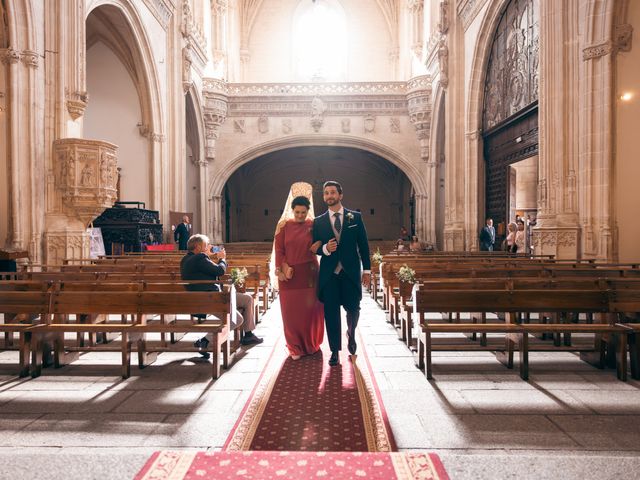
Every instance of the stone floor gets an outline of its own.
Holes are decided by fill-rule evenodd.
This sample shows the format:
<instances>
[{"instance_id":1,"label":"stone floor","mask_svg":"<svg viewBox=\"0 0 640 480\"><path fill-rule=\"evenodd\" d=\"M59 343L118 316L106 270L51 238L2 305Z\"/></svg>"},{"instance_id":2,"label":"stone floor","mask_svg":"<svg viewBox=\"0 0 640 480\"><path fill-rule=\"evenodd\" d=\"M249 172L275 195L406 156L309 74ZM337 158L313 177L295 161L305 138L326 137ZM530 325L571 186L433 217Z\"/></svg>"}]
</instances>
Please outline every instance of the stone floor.
<instances>
[{"instance_id":1,"label":"stone floor","mask_svg":"<svg viewBox=\"0 0 640 480\"><path fill-rule=\"evenodd\" d=\"M531 381L521 381L516 370L507 370L489 353L440 353L434 357L434 381L427 381L377 305L366 296L363 302L360 328L397 444L401 450L425 449L439 454L451 478L635 478L640 470L640 381L619 382L613 370L596 370L569 353L533 353L530 359ZM38 379L20 379L14 376L17 352L0 352L0 478L41 478L44 474L74 479L131 479L153 452L159 449L220 449L251 392L282 329L277 301L261 322L256 333L265 338L265 343L242 352L230 370L214 383L210 380L211 366L196 355L181 353L163 353L155 364L143 370L132 367L132 377L123 381L119 376L118 353L90 353L72 365L56 370L46 368Z\"/></svg>"}]
</instances>

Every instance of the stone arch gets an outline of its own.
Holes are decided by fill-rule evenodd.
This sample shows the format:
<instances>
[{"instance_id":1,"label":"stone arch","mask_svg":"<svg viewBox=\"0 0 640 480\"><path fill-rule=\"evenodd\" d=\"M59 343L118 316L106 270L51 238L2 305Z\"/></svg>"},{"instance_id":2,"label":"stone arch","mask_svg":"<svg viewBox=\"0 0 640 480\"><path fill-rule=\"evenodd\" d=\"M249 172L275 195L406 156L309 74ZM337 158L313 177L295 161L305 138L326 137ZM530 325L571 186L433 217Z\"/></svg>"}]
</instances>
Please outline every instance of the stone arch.
<instances>
[{"instance_id":1,"label":"stone arch","mask_svg":"<svg viewBox=\"0 0 640 480\"><path fill-rule=\"evenodd\" d=\"M338 137L327 135L293 135L277 139L257 145L240 153L237 157L228 162L218 171L209 191L209 197L220 196L226 183L233 173L241 166L262 155L287 148L309 146L327 146L350 147L371 152L387 160L402 170L411 182L417 194L424 195L428 194L426 184L423 177L417 168L405 158L402 154L387 146L369 139L354 137Z\"/></svg>"},{"instance_id":2,"label":"stone arch","mask_svg":"<svg viewBox=\"0 0 640 480\"><path fill-rule=\"evenodd\" d=\"M244 151L223 165L221 169L217 171L209 189L208 199L211 203L208 211L211 221L210 235L216 241L223 241L222 201L224 186L236 170L247 163L265 154L294 147L320 147L324 146L339 147L348 147L370 152L389 162L401 170L412 184L417 202L416 209L416 230L419 237L424 238L425 213L428 188L424 178L416 166L411 163L400 153L380 143L369 139L347 136L338 137L330 135L294 135L273 140L254 146Z\"/></svg>"},{"instance_id":3,"label":"stone arch","mask_svg":"<svg viewBox=\"0 0 640 480\"><path fill-rule=\"evenodd\" d=\"M466 146L469 181L466 187L465 197L473 199L473 206L467 213L465 222L472 227L466 231L466 244L475 246L478 242L476 233L486 214L497 215L496 223L508 222L509 213L507 205L511 205L508 200L508 179L506 175L504 179L499 175L504 169L509 170L505 165L537 154L539 141L537 133L531 136L524 136L525 141L518 151L515 146L513 156L503 152L499 158L490 157L492 163L488 163L483 153L487 147L486 141L490 142L488 146L495 146L497 139L504 141L499 135L512 135L520 129L528 132L537 127L538 110L536 101L530 100L510 117L504 115L497 124L490 126L489 132L484 131L485 86L496 33L506 13L512 6L516 9L515 0L501 0L490 3L482 20L474 50L467 93L468 102L466 108ZM516 120L512 120L515 113L521 116ZM507 196L506 201L502 201L502 196ZM488 186L488 179L492 179Z\"/></svg>"},{"instance_id":4,"label":"stone arch","mask_svg":"<svg viewBox=\"0 0 640 480\"><path fill-rule=\"evenodd\" d=\"M484 86L491 49L495 32L503 12L511 0L501 0L494 2L490 2L487 11L484 15L475 46L471 68L467 98L469 99L467 107L467 132L480 132L482 125L482 112L484 100Z\"/></svg>"},{"instance_id":5,"label":"stone arch","mask_svg":"<svg viewBox=\"0 0 640 480\"><path fill-rule=\"evenodd\" d=\"M156 68L150 41L139 13L130 2L123 0L96 0L86 7L85 22L93 12L106 21L118 20L118 29L115 25L112 37L87 38L87 49L97 40L103 41L121 61L130 74L137 90L140 103L141 117L140 133L148 139L149 145L148 152L151 170L150 175L150 194L151 208L165 211L168 192L160 183L162 166L161 149L158 144L164 141L162 103L160 98L161 84Z\"/></svg>"}]
</instances>

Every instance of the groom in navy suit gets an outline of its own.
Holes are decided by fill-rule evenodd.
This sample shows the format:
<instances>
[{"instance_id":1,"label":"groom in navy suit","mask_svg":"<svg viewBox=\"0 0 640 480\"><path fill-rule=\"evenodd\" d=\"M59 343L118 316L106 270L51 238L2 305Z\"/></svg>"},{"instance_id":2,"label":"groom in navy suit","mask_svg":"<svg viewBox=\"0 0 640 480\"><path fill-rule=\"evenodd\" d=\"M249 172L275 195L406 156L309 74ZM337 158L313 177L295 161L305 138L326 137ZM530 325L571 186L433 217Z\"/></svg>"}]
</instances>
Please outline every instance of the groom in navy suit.
<instances>
[{"instance_id":1,"label":"groom in navy suit","mask_svg":"<svg viewBox=\"0 0 640 480\"><path fill-rule=\"evenodd\" d=\"M347 327L348 349L352 356L356 351L355 331L358 322L362 295L362 285L368 286L370 281L370 257L366 231L360 212L345 209L341 203L343 197L341 185L335 181L326 181L323 186L323 198L328 207L328 211L313 220L313 242L320 241L321 245L315 253L321 256L318 287L318 298L324 305L325 324L331 352L329 365L334 366L339 364L339 352L341 348L341 323L340 306L344 307L347 314Z\"/></svg>"}]
</instances>

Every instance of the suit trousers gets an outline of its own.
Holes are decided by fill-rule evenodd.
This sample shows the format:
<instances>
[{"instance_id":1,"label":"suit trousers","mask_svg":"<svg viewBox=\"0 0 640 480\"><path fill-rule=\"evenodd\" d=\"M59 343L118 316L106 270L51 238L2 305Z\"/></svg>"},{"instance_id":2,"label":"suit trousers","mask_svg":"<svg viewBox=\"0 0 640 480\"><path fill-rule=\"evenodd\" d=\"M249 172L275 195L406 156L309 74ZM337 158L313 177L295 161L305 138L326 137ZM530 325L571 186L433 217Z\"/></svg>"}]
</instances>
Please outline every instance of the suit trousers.
<instances>
[{"instance_id":1,"label":"suit trousers","mask_svg":"<svg viewBox=\"0 0 640 480\"><path fill-rule=\"evenodd\" d=\"M332 274L330 280L324 285L322 295L324 302L324 311L326 330L331 352L337 352L341 350L341 321L340 306L344 307L347 314L347 333L351 336L355 335L355 331L358 322L360 310L360 300L362 292L362 287L347 276L343 269L337 274Z\"/></svg>"},{"instance_id":2,"label":"suit trousers","mask_svg":"<svg viewBox=\"0 0 640 480\"><path fill-rule=\"evenodd\" d=\"M232 316L231 321L231 329L235 329L241 325L244 332L252 331L256 328L254 311L255 313L254 300L252 296L246 293L240 292L236 292L236 307L235 315ZM206 335L207 340L212 341L214 336L211 333Z\"/></svg>"}]
</instances>

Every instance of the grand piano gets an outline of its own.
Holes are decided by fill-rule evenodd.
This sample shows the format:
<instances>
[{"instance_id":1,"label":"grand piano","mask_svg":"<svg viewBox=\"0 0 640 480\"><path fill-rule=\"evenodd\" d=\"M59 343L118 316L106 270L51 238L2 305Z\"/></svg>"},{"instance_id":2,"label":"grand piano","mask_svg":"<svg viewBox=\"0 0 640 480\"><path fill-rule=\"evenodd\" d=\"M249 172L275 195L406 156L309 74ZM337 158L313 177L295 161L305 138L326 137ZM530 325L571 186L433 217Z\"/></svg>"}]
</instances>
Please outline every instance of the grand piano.
<instances>
[{"instance_id":1,"label":"grand piano","mask_svg":"<svg viewBox=\"0 0 640 480\"><path fill-rule=\"evenodd\" d=\"M107 209L93 221L93 226L101 228L106 255L121 254L127 252L142 252L144 246L163 242L163 227L159 219L159 212L154 210L146 210L144 202L116 202L113 207Z\"/></svg>"}]
</instances>

